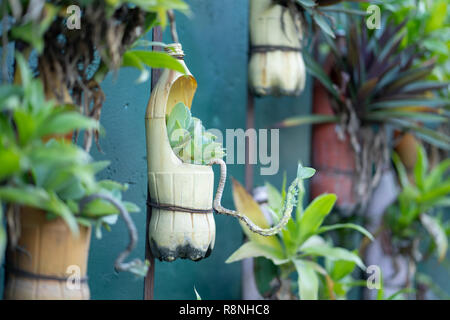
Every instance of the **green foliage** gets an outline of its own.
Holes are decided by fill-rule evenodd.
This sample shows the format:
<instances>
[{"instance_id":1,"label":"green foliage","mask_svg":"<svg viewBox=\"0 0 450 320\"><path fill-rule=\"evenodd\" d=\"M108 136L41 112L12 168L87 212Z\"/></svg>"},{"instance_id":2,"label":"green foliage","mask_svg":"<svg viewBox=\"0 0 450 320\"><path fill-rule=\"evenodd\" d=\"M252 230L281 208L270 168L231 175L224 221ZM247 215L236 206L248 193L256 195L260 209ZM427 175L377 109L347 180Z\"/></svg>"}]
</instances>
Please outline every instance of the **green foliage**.
<instances>
[{"instance_id":1,"label":"green foliage","mask_svg":"<svg viewBox=\"0 0 450 320\"><path fill-rule=\"evenodd\" d=\"M428 81L435 67L435 63L431 60L421 62L416 59L424 50L416 41L403 48L401 46L406 34L403 30L408 19L399 24L388 23L379 31L368 30L363 21L359 24L355 22L350 23L346 30L345 42L326 39L333 61L329 74L305 51L303 55L308 70L328 91L332 100L335 117L319 115L310 115L306 117L289 118L278 125L282 127L294 126L299 124L333 122L341 123L352 132L357 132L356 122L359 126L387 124L404 131L412 131L421 139L444 149L450 149L450 136L431 129L430 125L449 122L449 114L445 109L450 103L449 99L440 97L432 93L438 90L448 90L449 82Z\"/></svg>"},{"instance_id":2,"label":"green foliage","mask_svg":"<svg viewBox=\"0 0 450 320\"><path fill-rule=\"evenodd\" d=\"M334 246L331 242L325 240L320 234L329 230L340 228L350 228L361 232L372 239L370 233L360 226L349 224L344 224L333 226L322 226L325 218L329 215L336 201L336 196L332 194L324 194L318 197L304 209L303 207L304 185L302 180L312 176L316 170L299 166L297 177L299 181L298 199L295 219L291 219L279 235L272 237L276 244L266 241L262 242L259 238L254 238L245 243L228 258L226 262L230 263L251 257L263 257L271 261L278 271L269 265L260 270L270 270L272 277L288 278L293 271L297 271L298 279L298 294L300 299L337 298L344 298L351 285L352 280L351 275L357 265L364 270L366 268L356 252ZM268 205L273 217L279 217L282 211L281 205L284 201L286 194L285 184L280 192L270 184L266 184L268 193ZM266 290L269 279L263 279ZM262 276L257 274L256 278L261 280ZM321 265L320 261L324 261L325 267Z\"/></svg>"},{"instance_id":3,"label":"green foliage","mask_svg":"<svg viewBox=\"0 0 450 320\"><path fill-rule=\"evenodd\" d=\"M435 250L440 261L445 257L448 247L448 239L446 234L445 227L440 214L440 209L450 206L450 177L447 175L450 168L450 159L445 160L432 169L428 165L427 156L423 147L419 145L417 152L417 160L414 169L413 181L410 182L405 169L397 154L393 154L393 160L397 170L401 186L401 191L396 201L388 210L386 218L386 223L391 229L396 238L410 240L417 237L422 231L426 231L434 243L432 250Z\"/></svg>"},{"instance_id":4,"label":"green foliage","mask_svg":"<svg viewBox=\"0 0 450 320\"><path fill-rule=\"evenodd\" d=\"M384 10L389 10L392 14L392 20L396 23L400 23L405 17L409 18L405 28L405 36L401 44L402 49L414 43L420 43L424 53L416 58L421 62L429 60L433 58L437 59L437 64L429 78L431 80L450 82L450 64L448 58L450 51L450 16L448 13L450 9L450 5L447 0L388 0L379 5ZM442 93L448 97L449 95L448 89Z\"/></svg>"},{"instance_id":5,"label":"green foliage","mask_svg":"<svg viewBox=\"0 0 450 320\"><path fill-rule=\"evenodd\" d=\"M361 15L366 15L363 11L349 9L341 6L333 6L345 2L345 0L275 0L273 1L284 6L289 10L291 15L301 17L302 23L307 22L311 22L312 28L320 30L324 35L335 38L333 18L326 13L341 13Z\"/></svg>"},{"instance_id":6,"label":"green foliage","mask_svg":"<svg viewBox=\"0 0 450 320\"><path fill-rule=\"evenodd\" d=\"M97 181L95 177L98 172L108 166L109 162L94 162L88 153L76 145L63 139L64 135L76 130L99 128L98 122L74 111L70 106L58 105L45 99L41 82L37 79L33 79L24 59L19 55L17 59L22 75L22 86L4 85L0 94L0 98L3 102L0 114L0 203L11 203L38 208L46 211L49 218L60 217L65 220L72 232L78 233L78 223L85 225L94 225L97 229L97 235L101 236L100 227L115 223L119 211L106 200L94 200L81 209L80 201L87 196L98 193L109 195L122 204L130 211L139 211L138 207L122 200L122 192L128 187L112 181Z\"/></svg>"},{"instance_id":7,"label":"green foliage","mask_svg":"<svg viewBox=\"0 0 450 320\"><path fill-rule=\"evenodd\" d=\"M223 149L221 143L215 142L216 136L206 131L201 122L198 118L192 117L190 110L185 104L179 101L173 108L166 120L167 130L170 144L174 152L183 162L188 163L203 165L209 164L211 160L217 159L221 159L225 154Z\"/></svg>"},{"instance_id":8,"label":"green foliage","mask_svg":"<svg viewBox=\"0 0 450 320\"><path fill-rule=\"evenodd\" d=\"M0 205L0 265L3 261L3 258L6 247L7 239L6 232L3 223L3 208L1 204Z\"/></svg>"}]
</instances>

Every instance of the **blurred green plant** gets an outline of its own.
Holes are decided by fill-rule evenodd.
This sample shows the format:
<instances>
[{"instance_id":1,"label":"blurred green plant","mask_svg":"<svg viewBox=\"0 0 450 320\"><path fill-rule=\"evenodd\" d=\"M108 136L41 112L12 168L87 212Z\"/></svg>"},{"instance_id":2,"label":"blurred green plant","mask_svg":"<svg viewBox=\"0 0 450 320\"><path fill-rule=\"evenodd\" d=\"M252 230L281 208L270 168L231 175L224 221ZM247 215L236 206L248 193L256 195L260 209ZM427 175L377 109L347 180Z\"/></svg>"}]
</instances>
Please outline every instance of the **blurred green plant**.
<instances>
[{"instance_id":1,"label":"blurred green plant","mask_svg":"<svg viewBox=\"0 0 450 320\"><path fill-rule=\"evenodd\" d=\"M149 30L158 25L165 27L167 11L175 9L188 14L188 5L181 0L50 0L43 1L11 0L2 2L0 14L2 21L2 46L15 42L15 50L21 52L27 57L34 50L37 54L37 68L47 96L50 95L60 103L68 103L67 96L87 116L99 120L102 106L105 99L100 84L110 71L115 71L121 67L131 67L142 70L138 82L147 81L150 72L145 68L170 68L185 73L184 68L178 60L163 52L137 49L161 44L142 41ZM93 136L98 143L98 131L85 130L85 148L89 150ZM3 50L2 68L4 81L8 80L7 55L9 50ZM79 28L69 28L69 21L79 18ZM72 11L73 6L78 6L80 12ZM15 75L16 82L21 78Z\"/></svg>"},{"instance_id":2,"label":"blurred green plant","mask_svg":"<svg viewBox=\"0 0 450 320\"><path fill-rule=\"evenodd\" d=\"M408 250L419 250L420 246L411 244L416 240L423 238L424 231L428 238L432 240L430 245L427 250L426 255L436 252L439 262L444 259L448 250L448 235L450 228L444 222L442 209L450 206L450 177L448 174L450 167L450 159L446 159L430 170L426 153L423 147L419 145L417 152L417 159L415 164L413 181L409 180L404 166L397 154L393 153L393 160L395 164L401 187L401 191L397 198L396 202L388 208L385 221L386 226L391 230L393 237L393 246L397 252ZM408 252L411 257L416 258L416 263L423 255L416 252Z\"/></svg>"},{"instance_id":3,"label":"blurred green plant","mask_svg":"<svg viewBox=\"0 0 450 320\"><path fill-rule=\"evenodd\" d=\"M357 9L340 6L338 5L345 2L366 2L369 0L272 0L276 3L285 6L296 22L298 18L299 20L304 23L310 22L311 27L314 31L319 30L324 34L333 38L335 38L334 25L334 20L330 13L342 13L354 15L360 15L365 16L366 12Z\"/></svg>"},{"instance_id":4,"label":"blurred green plant","mask_svg":"<svg viewBox=\"0 0 450 320\"><path fill-rule=\"evenodd\" d=\"M166 120L167 130L170 144L174 152L183 162L195 164L206 165L215 159L222 159L225 154L223 149L221 143L215 142L216 136L206 131L202 124L200 119L192 117L190 110L185 104L179 101L173 108Z\"/></svg>"},{"instance_id":5,"label":"blurred green plant","mask_svg":"<svg viewBox=\"0 0 450 320\"><path fill-rule=\"evenodd\" d=\"M45 99L41 81L33 77L23 57L19 54L16 60L20 69L22 80L21 86L10 84L0 85L0 205L14 205L27 206L44 210L48 219L63 218L73 234L79 234L79 225L94 226L97 238L101 238L101 228L110 229L110 225L115 224L120 213L128 223L128 212L136 212L140 209L133 203L122 200L122 192L127 190L127 186L111 180L96 181L96 174L108 166L108 161L94 162L89 154L78 146L64 139L64 135L74 130L99 129L99 123L95 120L82 115L70 106L58 105L53 101ZM145 265L138 263L132 266L135 272L141 275L147 269ZM0 249L4 248L4 231L0 228ZM18 233L12 232L12 236Z\"/></svg>"},{"instance_id":6,"label":"blurred green plant","mask_svg":"<svg viewBox=\"0 0 450 320\"><path fill-rule=\"evenodd\" d=\"M322 298L323 299L343 299L351 286L352 279L351 274L357 266L364 270L365 266L356 251L352 251L342 248L333 246L331 240L327 240L321 235L332 230L347 228L357 230L370 239L373 239L372 235L359 225L349 223L345 224L323 225L324 220L332 210L337 197L333 194L324 194L316 198L304 209L303 204L303 199L305 191L303 180L309 178L315 173L314 169L299 166L298 175L298 197L295 218L290 220L279 235L267 237L262 237L249 231L245 225L241 224L243 229L249 240L231 255L226 262L230 263L252 257L262 257L271 263L257 266L263 274L256 273L255 278L264 282L259 284L259 288L267 287L272 280L278 278L282 287L284 282L288 281L292 273L296 272L298 276L298 297L305 300ZM236 208L241 212L245 212L256 223L262 227L267 227L269 223L260 207L238 182L233 181L233 195ZM274 224L279 220L286 193L286 179L280 192L268 183L268 205ZM324 264L320 264L320 259L324 259Z\"/></svg>"},{"instance_id":7,"label":"blurred green plant","mask_svg":"<svg viewBox=\"0 0 450 320\"><path fill-rule=\"evenodd\" d=\"M432 59L436 59L436 65L429 77L430 80L445 82L450 81L450 62L448 58L450 51L450 16L448 13L450 9L450 3L446 0L388 0L380 3L380 9L390 11L391 21L398 24L408 16L408 20L405 26L405 35L401 43L401 48L403 49L414 43L419 44L419 50L423 50L424 54L417 59L422 62ZM450 92L447 87L442 94L448 97ZM360 4L365 8L367 4Z\"/></svg>"},{"instance_id":8,"label":"blurred green plant","mask_svg":"<svg viewBox=\"0 0 450 320\"><path fill-rule=\"evenodd\" d=\"M434 60L416 63L418 57L422 56L418 43L413 43L404 48L400 48L405 36L404 27L409 20L405 19L401 24L389 24L378 30L369 30L365 25L365 21L350 20L344 35L334 40L325 37L330 54L326 64L330 66L327 71L305 51L303 57L308 70L323 86L329 94L332 114L317 114L291 117L277 124L276 127L289 127L307 124L337 123L337 136L342 140L348 137L356 156L356 172L355 189L361 208L365 207L381 176L381 171L388 161L391 147L387 131L388 125L402 132L409 131L415 134L418 138L444 150L450 150L450 136L435 129L436 125L445 125L449 123L450 113L445 109L450 100L436 94L437 90L448 89L450 83L427 80L435 67Z\"/></svg>"}]
</instances>

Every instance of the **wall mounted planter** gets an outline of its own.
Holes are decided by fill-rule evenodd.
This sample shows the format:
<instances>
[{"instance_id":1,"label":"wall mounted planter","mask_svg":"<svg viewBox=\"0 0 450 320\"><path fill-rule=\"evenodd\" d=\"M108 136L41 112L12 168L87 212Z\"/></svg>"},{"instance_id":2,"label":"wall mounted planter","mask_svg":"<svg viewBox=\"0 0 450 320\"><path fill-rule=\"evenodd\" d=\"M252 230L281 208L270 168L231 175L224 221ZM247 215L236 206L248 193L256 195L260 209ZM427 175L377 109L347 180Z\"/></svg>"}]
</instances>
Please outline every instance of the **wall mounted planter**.
<instances>
[{"instance_id":1,"label":"wall mounted planter","mask_svg":"<svg viewBox=\"0 0 450 320\"><path fill-rule=\"evenodd\" d=\"M151 95L146 114L147 146L149 191L153 207L149 230L149 239L152 252L156 258L166 261L172 261L178 258L197 260L208 257L214 247L215 239L215 225L212 208L214 181L214 173L210 166L197 165L184 163L174 154L169 142L166 126L166 116L178 102L182 102L190 108L198 84L184 63L182 49L180 44L174 44L176 51L169 53L178 58L185 67L188 74L184 75L176 71L165 69ZM197 212L186 212L187 208Z\"/></svg>"},{"instance_id":2,"label":"wall mounted planter","mask_svg":"<svg viewBox=\"0 0 450 320\"><path fill-rule=\"evenodd\" d=\"M272 0L250 0L250 26L251 56L249 64L249 85L251 90L254 94L259 96L274 95L297 95L301 93L304 88L306 76L304 63L301 52L301 40L302 26L300 21L294 21L288 10L283 6L273 3Z\"/></svg>"},{"instance_id":3,"label":"wall mounted planter","mask_svg":"<svg viewBox=\"0 0 450 320\"><path fill-rule=\"evenodd\" d=\"M20 235L17 246L14 250L8 249L6 263L6 280L4 294L4 299L57 300L64 299L87 300L91 297L86 279L88 256L91 234L91 229L84 226L79 226L80 232L79 237L73 236L63 219L47 220L43 211L34 208L22 207L20 211ZM71 282L67 280L71 274L75 276L79 270L80 281L78 287L76 282ZM70 265L80 269L69 269ZM68 287L68 282L74 285Z\"/></svg>"}]
</instances>

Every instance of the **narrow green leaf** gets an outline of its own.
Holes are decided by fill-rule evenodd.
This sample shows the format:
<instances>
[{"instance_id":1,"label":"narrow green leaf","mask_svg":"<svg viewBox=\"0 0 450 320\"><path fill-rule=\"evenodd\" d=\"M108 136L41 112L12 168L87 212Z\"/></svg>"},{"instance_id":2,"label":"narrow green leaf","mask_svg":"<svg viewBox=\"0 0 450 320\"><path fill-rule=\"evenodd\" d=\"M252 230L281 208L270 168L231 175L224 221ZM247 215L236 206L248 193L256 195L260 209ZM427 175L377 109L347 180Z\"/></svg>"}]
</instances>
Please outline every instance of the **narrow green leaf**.
<instances>
[{"instance_id":1,"label":"narrow green leaf","mask_svg":"<svg viewBox=\"0 0 450 320\"><path fill-rule=\"evenodd\" d=\"M275 128L285 128L298 126L303 125L317 124L330 123L334 123L338 121L339 117L337 116L332 115L312 114L313 115L300 116L296 116L288 118L274 125Z\"/></svg>"},{"instance_id":2,"label":"narrow green leaf","mask_svg":"<svg viewBox=\"0 0 450 320\"><path fill-rule=\"evenodd\" d=\"M299 296L300 300L317 300L318 298L319 284L319 280L317 274L314 270L315 269L311 266L311 262L305 260L295 259L293 261L297 271L298 275L298 280Z\"/></svg>"},{"instance_id":3,"label":"narrow green leaf","mask_svg":"<svg viewBox=\"0 0 450 320\"><path fill-rule=\"evenodd\" d=\"M311 236L316 233L325 218L331 211L335 203L337 198L335 194L323 194L313 200L310 204L305 210L298 223L299 225L299 239L297 239L297 243L300 245Z\"/></svg>"},{"instance_id":4,"label":"narrow green leaf","mask_svg":"<svg viewBox=\"0 0 450 320\"><path fill-rule=\"evenodd\" d=\"M374 239L373 235L371 233L361 226L351 223L346 223L342 224L335 224L333 225L320 227L317 231L317 234L319 234L333 230L340 229L353 229L361 233L371 240L373 241Z\"/></svg>"},{"instance_id":5,"label":"narrow green leaf","mask_svg":"<svg viewBox=\"0 0 450 320\"><path fill-rule=\"evenodd\" d=\"M283 264L289 262L286 258L283 253L278 251L273 248L251 241L244 244L229 257L225 262L230 263L241 260L246 258L257 257L264 257L273 261L277 265Z\"/></svg>"},{"instance_id":6,"label":"narrow green leaf","mask_svg":"<svg viewBox=\"0 0 450 320\"><path fill-rule=\"evenodd\" d=\"M152 68L165 68L174 70L184 74L186 73L184 66L180 62L180 61L166 53L162 52L150 51L139 50L130 51L134 54L134 56L137 58L144 64Z\"/></svg>"},{"instance_id":7,"label":"narrow green leaf","mask_svg":"<svg viewBox=\"0 0 450 320\"><path fill-rule=\"evenodd\" d=\"M437 219L430 216L426 214L420 214L420 220L425 229L426 229L432 238L435 244L437 249L437 253L439 261L442 261L445 257L447 252L448 246L448 241L447 236L443 227Z\"/></svg>"},{"instance_id":8,"label":"narrow green leaf","mask_svg":"<svg viewBox=\"0 0 450 320\"><path fill-rule=\"evenodd\" d=\"M428 169L428 161L426 153L424 149L421 145L418 145L417 152L417 157L416 162L414 168L414 173L416 186L420 189L418 190L424 191L425 187L424 185Z\"/></svg>"},{"instance_id":9,"label":"narrow green leaf","mask_svg":"<svg viewBox=\"0 0 450 320\"><path fill-rule=\"evenodd\" d=\"M351 261L357 264L361 269L365 270L365 266L360 257L356 254L343 248L326 246L322 245L323 246L311 246L302 249L303 255L322 256L333 261L338 260Z\"/></svg>"}]
</instances>

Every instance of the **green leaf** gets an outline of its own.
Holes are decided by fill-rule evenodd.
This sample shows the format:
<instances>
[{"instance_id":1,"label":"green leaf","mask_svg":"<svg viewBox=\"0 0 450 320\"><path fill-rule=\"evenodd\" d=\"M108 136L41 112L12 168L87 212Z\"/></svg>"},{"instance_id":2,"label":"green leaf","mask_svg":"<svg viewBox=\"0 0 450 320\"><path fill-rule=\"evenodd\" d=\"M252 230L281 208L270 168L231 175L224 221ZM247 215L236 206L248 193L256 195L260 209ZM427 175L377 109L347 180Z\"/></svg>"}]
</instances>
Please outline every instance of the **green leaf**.
<instances>
[{"instance_id":1,"label":"green leaf","mask_svg":"<svg viewBox=\"0 0 450 320\"><path fill-rule=\"evenodd\" d=\"M303 50L302 53L306 68L311 75L319 80L322 84L333 96L336 101L340 101L340 95L336 89L334 84L327 74L325 72L321 65L318 64L310 55L306 50Z\"/></svg>"},{"instance_id":2,"label":"green leaf","mask_svg":"<svg viewBox=\"0 0 450 320\"><path fill-rule=\"evenodd\" d=\"M297 242L298 244L302 244L304 241L317 232L322 223L325 218L331 211L335 203L337 198L335 194L324 194L315 198L311 204L306 208L303 214L298 222L299 226L299 238Z\"/></svg>"},{"instance_id":3,"label":"green leaf","mask_svg":"<svg viewBox=\"0 0 450 320\"><path fill-rule=\"evenodd\" d=\"M371 240L373 241L374 239L373 235L371 233L361 226L351 223L346 223L342 224L335 224L333 225L320 227L317 232L318 234L338 229L353 229L361 233Z\"/></svg>"},{"instance_id":4,"label":"green leaf","mask_svg":"<svg viewBox=\"0 0 450 320\"><path fill-rule=\"evenodd\" d=\"M15 150L9 149L0 149L0 181L20 171L20 156Z\"/></svg>"},{"instance_id":5,"label":"green leaf","mask_svg":"<svg viewBox=\"0 0 450 320\"><path fill-rule=\"evenodd\" d=\"M46 207L47 210L60 217L65 221L72 233L77 237L79 233L79 229L75 217L67 205L61 200L57 196L54 192L49 192L49 196L50 198Z\"/></svg>"},{"instance_id":6,"label":"green leaf","mask_svg":"<svg viewBox=\"0 0 450 320\"><path fill-rule=\"evenodd\" d=\"M4 253L6 248L7 240L6 232L4 227L3 224L3 205L0 201L0 264L2 264L3 260Z\"/></svg>"},{"instance_id":7,"label":"green leaf","mask_svg":"<svg viewBox=\"0 0 450 320\"><path fill-rule=\"evenodd\" d=\"M432 7L430 16L427 20L426 22L425 31L428 33L439 29L443 27L447 16L447 4L446 0L443 0L439 1L435 1L433 6Z\"/></svg>"},{"instance_id":8,"label":"green leaf","mask_svg":"<svg viewBox=\"0 0 450 320\"><path fill-rule=\"evenodd\" d=\"M424 149L421 145L418 145L417 150L417 159L414 168L414 173L416 186L420 189L418 190L424 191L425 186L424 185L428 169L428 161L426 153Z\"/></svg>"},{"instance_id":9,"label":"green leaf","mask_svg":"<svg viewBox=\"0 0 450 320\"><path fill-rule=\"evenodd\" d=\"M302 255L322 256L333 261L339 260L350 261L356 263L361 269L365 270L365 266L360 257L356 254L352 252L342 248L326 246L325 244L321 246L310 246L302 249Z\"/></svg>"},{"instance_id":10,"label":"green leaf","mask_svg":"<svg viewBox=\"0 0 450 320\"><path fill-rule=\"evenodd\" d=\"M200 296L195 287L194 285L194 291L196 296L196 300L202 300L201 296Z\"/></svg>"},{"instance_id":11,"label":"green leaf","mask_svg":"<svg viewBox=\"0 0 450 320\"><path fill-rule=\"evenodd\" d=\"M274 217L274 224L278 223L278 222L281 217L282 210L283 206L283 201L281 193L272 185L266 181L265 186L267 191L268 197L268 204Z\"/></svg>"},{"instance_id":12,"label":"green leaf","mask_svg":"<svg viewBox=\"0 0 450 320\"><path fill-rule=\"evenodd\" d=\"M318 298L319 284L319 280L317 274L314 269L310 262L305 260L295 259L293 261L296 268L298 274L298 278L299 298L302 300L317 300Z\"/></svg>"},{"instance_id":13,"label":"green leaf","mask_svg":"<svg viewBox=\"0 0 450 320\"><path fill-rule=\"evenodd\" d=\"M316 172L317 171L313 168L307 167L303 167L301 163L298 164L297 174L297 178L303 180L311 178Z\"/></svg>"},{"instance_id":14,"label":"green leaf","mask_svg":"<svg viewBox=\"0 0 450 320\"><path fill-rule=\"evenodd\" d=\"M226 261L226 263L230 263L238 261L246 258L257 257L264 257L273 261L275 265L280 265L288 262L289 260L284 257L282 253L268 246L251 241L244 244L229 257Z\"/></svg>"},{"instance_id":15,"label":"green leaf","mask_svg":"<svg viewBox=\"0 0 450 320\"><path fill-rule=\"evenodd\" d=\"M450 159L447 159L441 162L432 169L427 177L426 177L424 182L425 190L430 190L438 186L446 175L446 171L450 168Z\"/></svg>"},{"instance_id":16,"label":"green leaf","mask_svg":"<svg viewBox=\"0 0 450 320\"><path fill-rule=\"evenodd\" d=\"M132 53L136 58L140 60L140 62L152 68L165 68L174 70L183 74L187 73L184 67L180 62L180 61L166 53L162 52L151 51L137 50L133 50Z\"/></svg>"},{"instance_id":17,"label":"green leaf","mask_svg":"<svg viewBox=\"0 0 450 320\"><path fill-rule=\"evenodd\" d=\"M22 110L16 110L13 115L14 119L17 129L19 137L19 142L21 146L25 145L35 136L37 124L35 118L29 113Z\"/></svg>"},{"instance_id":18,"label":"green leaf","mask_svg":"<svg viewBox=\"0 0 450 320\"><path fill-rule=\"evenodd\" d=\"M325 34L327 34L333 38L335 38L335 35L333 31L328 23L323 16L320 15L316 13L313 13L312 16L315 22L321 29Z\"/></svg>"},{"instance_id":19,"label":"green leaf","mask_svg":"<svg viewBox=\"0 0 450 320\"><path fill-rule=\"evenodd\" d=\"M277 266L270 260L263 257L259 257L254 259L254 268L253 266L255 281L259 292L264 296L269 293L272 289L271 282L278 277L281 269Z\"/></svg>"},{"instance_id":20,"label":"green leaf","mask_svg":"<svg viewBox=\"0 0 450 320\"><path fill-rule=\"evenodd\" d=\"M58 134L64 134L75 130L92 129L97 130L99 129L99 125L98 121L83 115L78 112L59 112L54 115L48 119L38 127L37 132L37 136L42 137L47 135Z\"/></svg>"},{"instance_id":21,"label":"green leaf","mask_svg":"<svg viewBox=\"0 0 450 320\"><path fill-rule=\"evenodd\" d=\"M402 99L386 100L373 103L368 106L369 109L380 109L385 108L404 107L408 107L419 106L417 107L426 106L436 108L441 107L445 107L450 105L450 99L431 98L427 99Z\"/></svg>"},{"instance_id":22,"label":"green leaf","mask_svg":"<svg viewBox=\"0 0 450 320\"><path fill-rule=\"evenodd\" d=\"M333 281L338 281L342 279L353 272L357 264L353 261L341 260L336 260L338 261L334 261L332 269L330 275Z\"/></svg>"},{"instance_id":23,"label":"green leaf","mask_svg":"<svg viewBox=\"0 0 450 320\"><path fill-rule=\"evenodd\" d=\"M337 122L339 118L338 116L318 114L310 114L312 115L298 116L290 117L274 125L274 127L279 128L285 128L298 126L307 124L307 125L311 124L315 124L332 123Z\"/></svg>"},{"instance_id":24,"label":"green leaf","mask_svg":"<svg viewBox=\"0 0 450 320\"><path fill-rule=\"evenodd\" d=\"M442 261L445 257L447 252L448 246L448 241L447 236L443 227L441 223L437 219L430 216L426 214L420 214L420 220L422 224L432 238L435 244L437 249L437 253L439 261Z\"/></svg>"},{"instance_id":25,"label":"green leaf","mask_svg":"<svg viewBox=\"0 0 450 320\"><path fill-rule=\"evenodd\" d=\"M13 203L42 209L46 209L50 198L49 194L43 189L31 186L17 187L6 186L2 186L0 189L0 201L8 203Z\"/></svg>"}]
</instances>

